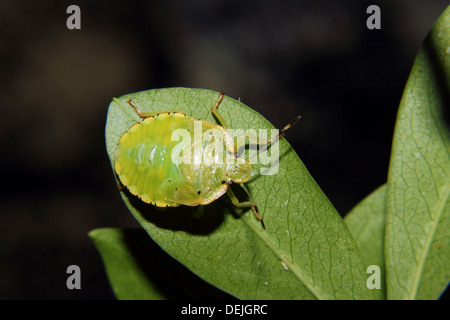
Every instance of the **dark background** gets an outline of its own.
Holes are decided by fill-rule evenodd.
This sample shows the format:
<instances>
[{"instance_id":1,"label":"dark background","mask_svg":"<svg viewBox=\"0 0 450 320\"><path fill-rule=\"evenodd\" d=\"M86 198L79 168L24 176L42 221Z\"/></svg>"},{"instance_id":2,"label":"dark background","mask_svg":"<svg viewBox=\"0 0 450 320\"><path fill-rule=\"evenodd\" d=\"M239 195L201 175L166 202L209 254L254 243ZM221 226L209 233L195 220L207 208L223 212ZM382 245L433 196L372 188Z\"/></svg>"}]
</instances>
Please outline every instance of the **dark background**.
<instances>
[{"instance_id":1,"label":"dark background","mask_svg":"<svg viewBox=\"0 0 450 320\"><path fill-rule=\"evenodd\" d=\"M100 258L87 234L92 229L100 227L138 227L116 190L113 174L105 151L104 130L107 108L112 97L153 88L181 86L221 90L257 110L277 127L281 127L298 114L303 115L300 122L286 137L318 183L343 216L361 199L386 181L393 130L398 104L414 58L427 32L447 5L448 1L391 0L387 1L243 1L229 0L207 1L29 1L0 1L0 156L2 178L0 198L0 299L32 299L113 298ZM72 264L80 265L82 273L82 290L69 291L66 287L66 267ZM81 7L81 30L68 30L66 9L71 3ZM381 7L381 30L368 30L366 9L372 3Z\"/></svg>"}]
</instances>

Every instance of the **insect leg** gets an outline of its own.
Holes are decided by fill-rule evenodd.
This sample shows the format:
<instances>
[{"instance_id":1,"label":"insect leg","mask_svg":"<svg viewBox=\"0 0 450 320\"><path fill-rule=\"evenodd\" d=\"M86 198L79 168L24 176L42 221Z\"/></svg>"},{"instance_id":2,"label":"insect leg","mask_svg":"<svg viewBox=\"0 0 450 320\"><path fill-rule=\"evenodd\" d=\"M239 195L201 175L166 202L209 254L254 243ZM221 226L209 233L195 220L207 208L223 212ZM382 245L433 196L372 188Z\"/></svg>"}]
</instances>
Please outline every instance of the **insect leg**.
<instances>
[{"instance_id":1,"label":"insect leg","mask_svg":"<svg viewBox=\"0 0 450 320\"><path fill-rule=\"evenodd\" d=\"M220 124L223 128L227 129L228 126L225 120L218 110L217 110L220 103L223 99L224 98L224 94L221 92L218 99L214 104L211 110L211 111L215 117L216 117Z\"/></svg>"},{"instance_id":2,"label":"insect leg","mask_svg":"<svg viewBox=\"0 0 450 320\"><path fill-rule=\"evenodd\" d=\"M204 212L204 207L203 205L199 205L197 208L196 212L192 215L196 218L201 218L203 216Z\"/></svg>"},{"instance_id":3,"label":"insect leg","mask_svg":"<svg viewBox=\"0 0 450 320\"><path fill-rule=\"evenodd\" d=\"M126 190L126 188L122 183L117 175L117 174L114 170L114 174L116 178L117 185L116 187L118 191L122 191Z\"/></svg>"},{"instance_id":4,"label":"insect leg","mask_svg":"<svg viewBox=\"0 0 450 320\"><path fill-rule=\"evenodd\" d=\"M137 105L136 105L132 99L131 99L127 101L135 110L139 117L144 118L150 117L155 115L155 113L153 112L145 112L141 111Z\"/></svg>"},{"instance_id":5,"label":"insect leg","mask_svg":"<svg viewBox=\"0 0 450 320\"><path fill-rule=\"evenodd\" d=\"M253 201L249 201L239 202L239 201L234 194L231 189L232 188L228 188L227 193L227 195L233 204L234 205L239 208L246 208L250 207L254 213L255 216L258 221L260 221L265 230L265 226L262 218L259 214L259 212L256 203ZM247 192L249 191L245 188L243 189Z\"/></svg>"}]
</instances>

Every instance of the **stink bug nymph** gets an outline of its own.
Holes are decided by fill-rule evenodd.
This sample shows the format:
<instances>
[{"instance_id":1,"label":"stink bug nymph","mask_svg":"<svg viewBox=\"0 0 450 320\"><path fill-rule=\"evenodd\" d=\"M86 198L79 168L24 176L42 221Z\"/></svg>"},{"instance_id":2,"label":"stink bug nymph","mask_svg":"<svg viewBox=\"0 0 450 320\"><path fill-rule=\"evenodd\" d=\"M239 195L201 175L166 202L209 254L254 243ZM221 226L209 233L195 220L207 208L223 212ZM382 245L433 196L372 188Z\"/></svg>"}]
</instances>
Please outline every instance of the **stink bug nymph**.
<instances>
[{"instance_id":1,"label":"stink bug nymph","mask_svg":"<svg viewBox=\"0 0 450 320\"><path fill-rule=\"evenodd\" d=\"M200 121L181 112L173 111L154 113L142 112L132 100L128 101L142 120L132 126L122 135L116 148L114 168L121 185L119 189L127 188L131 194L137 196L143 201L157 207L196 206L208 205L226 193L236 207L251 208L257 220L264 224L256 203L252 199L250 194L244 183L249 182L251 171L251 164L244 159L240 159L232 138L227 132L227 123L218 110L219 105L225 96L221 92L211 111L218 121L220 125L207 121ZM173 132L180 128L188 133L189 143L183 147L183 152L199 156L198 150L203 161L186 161L182 162L174 161L173 155L180 144L172 138ZM248 201L240 202L229 187L233 183L239 183L250 197ZM271 142L284 136L285 131L297 122L301 117L297 117L281 130L279 134L260 146L266 148L270 146ZM222 155L212 152L208 146L211 141L218 142L224 151ZM224 156L232 155L237 161L219 161L225 159ZM205 132L209 133L210 138L207 142L202 139ZM200 140L195 135L195 130L201 129ZM204 161L212 159L216 161Z\"/></svg>"}]
</instances>

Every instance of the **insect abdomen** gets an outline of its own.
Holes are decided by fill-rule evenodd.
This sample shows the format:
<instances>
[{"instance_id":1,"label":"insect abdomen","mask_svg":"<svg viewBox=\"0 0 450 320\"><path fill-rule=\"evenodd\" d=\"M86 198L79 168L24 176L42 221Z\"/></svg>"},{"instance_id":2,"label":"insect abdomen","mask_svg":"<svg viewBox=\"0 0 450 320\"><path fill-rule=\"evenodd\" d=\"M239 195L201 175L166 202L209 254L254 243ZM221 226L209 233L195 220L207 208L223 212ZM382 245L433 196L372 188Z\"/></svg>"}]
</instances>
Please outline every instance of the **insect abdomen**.
<instances>
[{"instance_id":1,"label":"insect abdomen","mask_svg":"<svg viewBox=\"0 0 450 320\"><path fill-rule=\"evenodd\" d=\"M162 206L169 205L173 205L160 191L161 185L172 178L175 181L180 173L177 167L173 162L171 158L171 141L172 127L175 122L180 121L184 118L182 114L179 116L165 116L163 114L146 119L130 128L128 132L123 135L118 146L115 159L115 169L122 183L129 189L131 193L140 197L143 201Z\"/></svg>"},{"instance_id":2,"label":"insect abdomen","mask_svg":"<svg viewBox=\"0 0 450 320\"><path fill-rule=\"evenodd\" d=\"M195 120L180 113L165 113L157 116L147 118L129 129L121 138L116 152L115 169L121 181L134 195L138 196L145 202L154 204L158 206L196 205L210 203L222 195L228 189L223 178L225 166L223 161L219 164L205 162L204 156L210 161L211 154L207 152L208 139L203 140L203 134L210 129L216 129L215 138L224 143L225 131L217 126L204 120L196 130L200 130L200 141L195 136ZM174 163L172 156L172 151L179 151L179 140L172 141L172 133L178 129L187 130L190 141L189 147L191 155L190 163ZM201 159L196 159L198 154L195 150L199 143L202 147ZM232 147L224 144L224 151Z\"/></svg>"}]
</instances>

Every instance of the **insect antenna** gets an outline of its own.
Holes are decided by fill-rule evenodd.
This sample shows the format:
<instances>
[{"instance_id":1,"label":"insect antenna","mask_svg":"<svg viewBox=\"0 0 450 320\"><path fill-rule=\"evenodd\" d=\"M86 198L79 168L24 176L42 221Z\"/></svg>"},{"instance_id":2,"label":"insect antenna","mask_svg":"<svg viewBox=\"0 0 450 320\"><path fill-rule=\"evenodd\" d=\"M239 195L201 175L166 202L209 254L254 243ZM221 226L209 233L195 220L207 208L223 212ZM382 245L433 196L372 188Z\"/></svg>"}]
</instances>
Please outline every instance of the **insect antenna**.
<instances>
[{"instance_id":1,"label":"insect antenna","mask_svg":"<svg viewBox=\"0 0 450 320\"><path fill-rule=\"evenodd\" d=\"M272 141L275 142L282 138L286 135L286 131L293 127L301 118L301 116L297 116L291 121L282 129L280 130L278 135L270 139L264 144L260 150L261 151L265 150L265 149L269 148L272 143Z\"/></svg>"},{"instance_id":2,"label":"insect antenna","mask_svg":"<svg viewBox=\"0 0 450 320\"><path fill-rule=\"evenodd\" d=\"M260 221L261 224L264 230L266 229L263 219L263 218L259 213L259 211L255 201L254 200L248 188L244 183L240 183L241 188L242 187L249 197L249 199L255 204L251 208L257 220Z\"/></svg>"},{"instance_id":3,"label":"insect antenna","mask_svg":"<svg viewBox=\"0 0 450 320\"><path fill-rule=\"evenodd\" d=\"M248 136L249 140L253 140L254 143L259 150L259 152L267 150L271 145L273 143L279 140L285 136L286 135L286 131L293 127L301 118L301 116L297 116L291 121L282 129L280 130L278 134L268 140L264 143L262 143L258 144L258 138L255 136ZM246 144L245 144L241 146L240 146L238 150L236 150L235 155L234 153L235 158L239 158L243 154L245 150Z\"/></svg>"}]
</instances>

